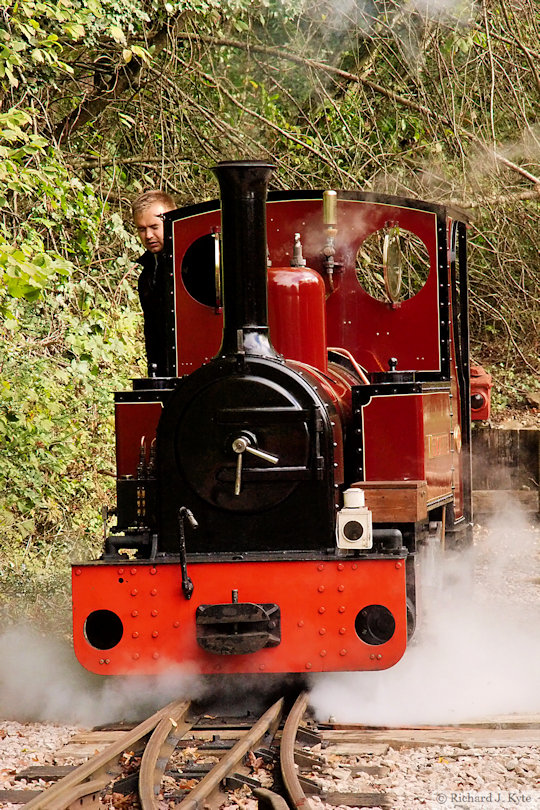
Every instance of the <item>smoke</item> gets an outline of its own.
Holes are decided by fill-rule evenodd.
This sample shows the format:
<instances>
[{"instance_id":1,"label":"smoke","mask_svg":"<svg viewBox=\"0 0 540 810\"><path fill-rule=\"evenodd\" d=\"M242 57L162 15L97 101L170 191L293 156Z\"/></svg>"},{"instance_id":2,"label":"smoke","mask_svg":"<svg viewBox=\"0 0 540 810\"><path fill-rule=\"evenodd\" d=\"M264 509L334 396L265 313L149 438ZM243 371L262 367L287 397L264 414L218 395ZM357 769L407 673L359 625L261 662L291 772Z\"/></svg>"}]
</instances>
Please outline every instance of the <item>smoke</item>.
<instances>
[{"instance_id":1,"label":"smoke","mask_svg":"<svg viewBox=\"0 0 540 810\"><path fill-rule=\"evenodd\" d=\"M119 721L139 721L173 700L203 700L205 713L223 714L224 705L231 715L243 716L247 711L261 713L289 687L300 688L295 676L269 675L201 676L176 668L155 676L99 676L88 672L79 665L68 642L46 636L31 627L12 627L0 636L0 717L5 720L15 720L19 722L47 722L89 727Z\"/></svg>"},{"instance_id":2,"label":"smoke","mask_svg":"<svg viewBox=\"0 0 540 810\"><path fill-rule=\"evenodd\" d=\"M501 159L520 165L525 170L536 172L540 158L540 126L536 125L532 126L528 125L514 138L505 140L499 143L495 149L486 142L485 146L469 149L469 169L468 173L471 181L481 187L487 181L493 182L493 178L497 176L502 165ZM508 183L508 174L504 173L498 183Z\"/></svg>"},{"instance_id":3,"label":"smoke","mask_svg":"<svg viewBox=\"0 0 540 810\"><path fill-rule=\"evenodd\" d=\"M540 159L540 125L528 125L521 134L520 137L512 141L506 141L498 150L499 154L513 161L523 160L536 165Z\"/></svg>"},{"instance_id":4,"label":"smoke","mask_svg":"<svg viewBox=\"0 0 540 810\"><path fill-rule=\"evenodd\" d=\"M378 31L391 31L394 26L403 24L408 17L421 16L425 23L432 21L443 21L459 24L467 23L474 15L477 4L476 0L383 0L383 2L372 0L327 0L327 2L313 4L312 14L318 19L324 21L328 33L350 29L368 36Z\"/></svg>"},{"instance_id":5,"label":"smoke","mask_svg":"<svg viewBox=\"0 0 540 810\"><path fill-rule=\"evenodd\" d=\"M329 674L313 677L311 702L320 721L333 716L337 722L357 722L374 725L445 724L468 721L495 714L540 711L540 635L538 631L540 612L538 604L540 533L515 510L508 508L491 527L477 530L474 548L446 556L427 551L423 559L422 593L425 603L425 617L403 659L392 669L379 672Z\"/></svg>"},{"instance_id":6,"label":"smoke","mask_svg":"<svg viewBox=\"0 0 540 810\"><path fill-rule=\"evenodd\" d=\"M91 726L119 720L134 721L146 716L172 700L197 698L204 690L202 681L191 674L175 671L153 677L117 677L105 678L89 673L80 667L69 644L60 640L46 636L27 626L12 627L0 636L0 718L22 722L49 722Z\"/></svg>"},{"instance_id":7,"label":"smoke","mask_svg":"<svg viewBox=\"0 0 540 810\"><path fill-rule=\"evenodd\" d=\"M540 583L540 528L530 526L523 515L508 506L491 526L476 527L474 547L464 552L442 554L430 547L423 554L421 586L425 614L403 659L389 671L323 674L311 677L311 702L320 721L333 716L337 721L389 725L463 722L488 715L540 711L540 609L537 596ZM70 645L27 627L12 627L0 635L0 716L7 720L66 723L72 725L93 726L118 720L136 721L174 699L219 699L233 710L243 713L249 700L253 712L269 704L292 679L282 677L240 676L206 678L176 669L155 677L106 677L89 674L77 663Z\"/></svg>"},{"instance_id":8,"label":"smoke","mask_svg":"<svg viewBox=\"0 0 540 810\"><path fill-rule=\"evenodd\" d=\"M410 1L402 3L404 10L415 10L430 20L452 20L462 22L469 21L474 15L474 10L477 4L472 0L408 0Z\"/></svg>"}]
</instances>

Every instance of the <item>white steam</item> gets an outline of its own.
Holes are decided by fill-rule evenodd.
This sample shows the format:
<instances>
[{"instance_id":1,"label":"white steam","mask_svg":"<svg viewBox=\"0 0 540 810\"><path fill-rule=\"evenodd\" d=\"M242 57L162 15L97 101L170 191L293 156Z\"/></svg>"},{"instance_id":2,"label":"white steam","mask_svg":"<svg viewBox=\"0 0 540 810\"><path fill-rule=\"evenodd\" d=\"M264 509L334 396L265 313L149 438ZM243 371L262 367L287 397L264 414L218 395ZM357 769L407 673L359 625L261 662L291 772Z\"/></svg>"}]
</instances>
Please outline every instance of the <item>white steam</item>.
<instances>
[{"instance_id":1,"label":"white steam","mask_svg":"<svg viewBox=\"0 0 540 810\"><path fill-rule=\"evenodd\" d=\"M205 712L222 714L225 706L228 712L238 716L265 711L271 703L279 698L292 679L282 675L261 675L201 676L177 667L155 676L98 676L85 671L77 661L69 644L42 634L34 629L25 626L10 628L0 636L0 719L22 722L47 722L90 727L120 721L139 721L173 700L204 700ZM215 700L215 712L211 702Z\"/></svg>"},{"instance_id":2,"label":"white steam","mask_svg":"<svg viewBox=\"0 0 540 810\"><path fill-rule=\"evenodd\" d=\"M390 725L464 722L489 715L540 711L540 608L537 595L540 589L540 529L529 526L522 516L508 509L494 526L477 531L474 549L448 556L442 560L426 555L422 585L426 614L402 661L390 670L372 673L336 673L311 677L311 702L320 721L333 716L337 721ZM264 679L260 676L211 679L176 670L156 677L105 677L92 675L80 667L68 643L47 637L30 628L12 627L0 635L0 717L6 720L55 722L89 726L120 720L138 720L174 699L208 699L218 691L226 705L245 707L246 699L267 704L284 684L284 678Z\"/></svg>"},{"instance_id":3,"label":"white steam","mask_svg":"<svg viewBox=\"0 0 540 810\"><path fill-rule=\"evenodd\" d=\"M442 21L459 26L470 22L476 14L477 0L389 0L385 3L375 6L371 0L330 0L322 5L319 2L315 8L324 10L324 19L329 31L354 29L368 36L376 32L398 30L411 23L412 18L422 17L425 23Z\"/></svg>"},{"instance_id":4,"label":"white steam","mask_svg":"<svg viewBox=\"0 0 540 810\"><path fill-rule=\"evenodd\" d=\"M473 17L476 4L473 0L409 0L403 3L403 9L407 11L415 10L431 20L451 19L460 21L467 21Z\"/></svg>"},{"instance_id":5,"label":"white steam","mask_svg":"<svg viewBox=\"0 0 540 810\"><path fill-rule=\"evenodd\" d=\"M373 725L436 724L463 722L491 715L540 711L540 608L537 597L540 583L539 532L527 524L523 517L509 510L488 531L478 532L474 548L439 561L436 572L426 559L428 572L422 584L425 601L425 617L403 659L390 670L367 673L338 673L313 677L311 700L319 720L323 721L332 716L338 722L356 722Z\"/></svg>"},{"instance_id":6,"label":"white steam","mask_svg":"<svg viewBox=\"0 0 540 810\"><path fill-rule=\"evenodd\" d=\"M13 627L0 636L0 718L8 720L65 723L86 726L93 726L119 720L134 721L146 716L172 700L198 697L202 689L201 682L193 676L177 671L154 677L117 677L105 678L93 675L81 668L67 642L47 637L27 627Z\"/></svg>"}]
</instances>

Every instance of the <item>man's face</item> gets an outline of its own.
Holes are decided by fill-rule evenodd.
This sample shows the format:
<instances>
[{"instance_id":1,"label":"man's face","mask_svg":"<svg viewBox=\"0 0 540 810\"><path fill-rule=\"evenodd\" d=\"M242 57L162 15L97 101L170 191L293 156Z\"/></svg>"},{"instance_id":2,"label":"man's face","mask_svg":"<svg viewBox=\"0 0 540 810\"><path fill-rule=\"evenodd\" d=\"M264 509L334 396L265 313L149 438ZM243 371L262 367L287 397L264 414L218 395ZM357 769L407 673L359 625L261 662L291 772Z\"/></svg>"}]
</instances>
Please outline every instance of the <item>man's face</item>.
<instances>
[{"instance_id":1,"label":"man's face","mask_svg":"<svg viewBox=\"0 0 540 810\"><path fill-rule=\"evenodd\" d=\"M155 254L162 252L164 241L164 224L161 215L170 209L161 203L154 203L147 208L140 212L135 217L135 224L138 234L145 249Z\"/></svg>"}]
</instances>

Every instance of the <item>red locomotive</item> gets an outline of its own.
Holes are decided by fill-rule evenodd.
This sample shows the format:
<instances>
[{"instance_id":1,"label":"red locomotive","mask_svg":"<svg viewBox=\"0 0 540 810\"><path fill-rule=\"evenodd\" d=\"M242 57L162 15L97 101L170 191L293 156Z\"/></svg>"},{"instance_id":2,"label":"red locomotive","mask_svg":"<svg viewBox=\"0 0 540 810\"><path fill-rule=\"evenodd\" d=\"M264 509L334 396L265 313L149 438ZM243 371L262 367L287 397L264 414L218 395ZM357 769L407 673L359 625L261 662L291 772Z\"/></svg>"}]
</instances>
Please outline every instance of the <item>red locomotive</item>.
<instances>
[{"instance_id":1,"label":"red locomotive","mask_svg":"<svg viewBox=\"0 0 540 810\"><path fill-rule=\"evenodd\" d=\"M417 551L430 532L442 538L467 537L471 527L469 359L467 319L466 224L456 211L427 202L358 192L266 192L273 167L261 162L228 162L216 166L222 200L185 208L165 214L165 250L169 260L166 375L133 381L133 391L116 394L117 478L117 524L99 560L73 566L74 647L85 668L101 674L154 673L176 665L200 673L293 672L384 669L401 658L415 626Z\"/></svg>"}]
</instances>

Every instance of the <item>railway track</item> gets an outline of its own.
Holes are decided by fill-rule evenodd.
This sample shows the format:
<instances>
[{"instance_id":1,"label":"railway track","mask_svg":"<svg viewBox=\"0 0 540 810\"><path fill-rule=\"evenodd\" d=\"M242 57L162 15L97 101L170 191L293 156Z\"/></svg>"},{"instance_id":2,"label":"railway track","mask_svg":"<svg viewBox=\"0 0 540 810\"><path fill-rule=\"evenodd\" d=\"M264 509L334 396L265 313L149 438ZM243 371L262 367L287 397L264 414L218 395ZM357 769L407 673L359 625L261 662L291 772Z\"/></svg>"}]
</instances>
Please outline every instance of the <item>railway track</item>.
<instances>
[{"instance_id":1,"label":"railway track","mask_svg":"<svg viewBox=\"0 0 540 810\"><path fill-rule=\"evenodd\" d=\"M135 727L115 733L115 739L80 766L66 769L49 769L48 779L59 778L52 786L39 793L27 790L11 791L0 799L24 806L30 810L73 810L77 808L141 808L147 810L178 808L185 810L216 810L225 803L233 805L252 795L264 810L284 810L288 807L312 810L314 794L327 804L385 808L393 806L393 795L376 791L348 794L323 790L316 776L327 770L330 759L362 750L376 751L380 747L439 744L484 745L514 745L525 739L536 745L540 744L540 725L537 718L531 723L489 723L466 727L398 729L367 729L357 726L315 725L309 716L309 695L302 691L287 712L283 696L257 718L249 717L224 719L198 714L190 701L174 701ZM20 776L26 779L47 778L45 768L30 768ZM365 765L356 769L375 778L380 775L375 766ZM95 732L94 740L106 738L107 733ZM227 801L224 792L228 790L234 792Z\"/></svg>"},{"instance_id":2,"label":"railway track","mask_svg":"<svg viewBox=\"0 0 540 810\"><path fill-rule=\"evenodd\" d=\"M189 701L172 702L132 729L122 733L121 737L38 795L29 796L27 791L11 792L10 802L24 804L28 810L71 810L75 808L115 806L104 802L114 794L122 793L133 798L132 806L148 810L158 810L162 807L178 807L184 810L217 807L224 802L223 787L237 789L245 785L252 790L262 804L275 810L288 807L283 797L267 788L249 773L262 765L273 768L280 764L282 781L295 803L309 805L298 779L295 762L295 743L308 701L307 693L301 693L286 720L281 733L277 734L284 717L284 697L278 700L250 726L245 721L226 725L211 722L213 718L197 718ZM126 775L126 763L133 768L134 762L137 769ZM36 769L42 779L45 774L42 769ZM26 779L33 775L26 771Z\"/></svg>"}]
</instances>

